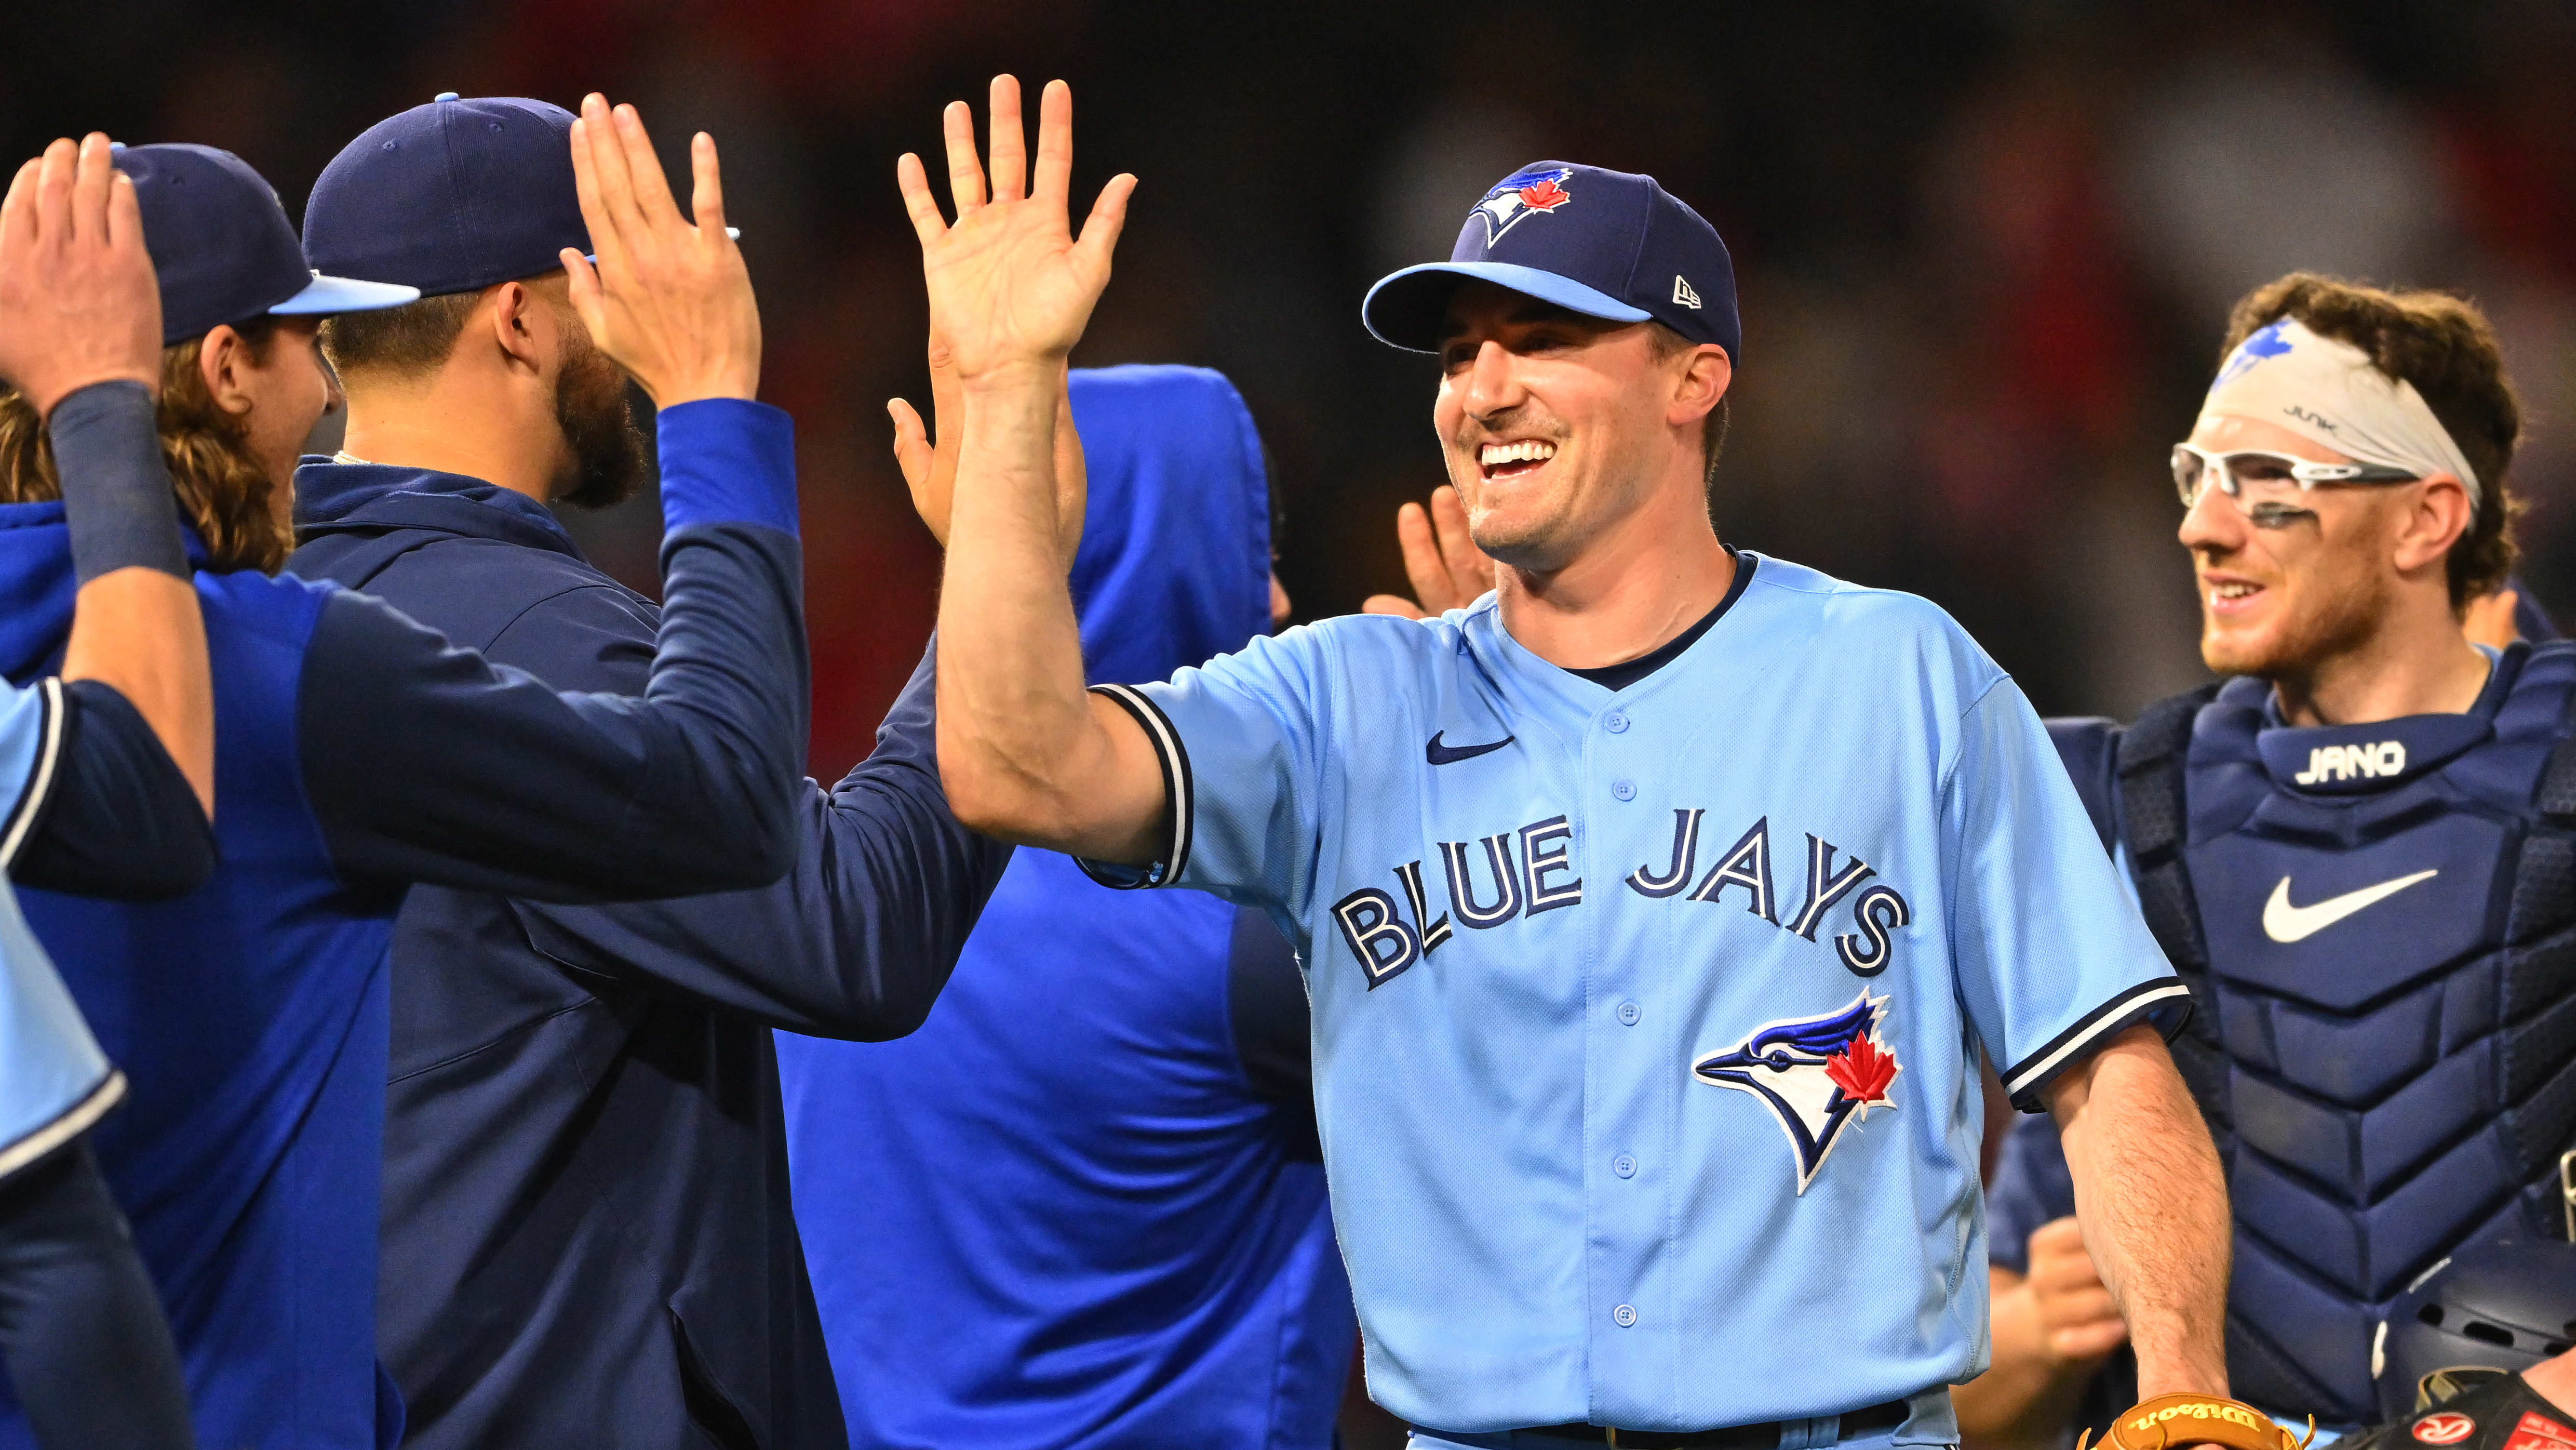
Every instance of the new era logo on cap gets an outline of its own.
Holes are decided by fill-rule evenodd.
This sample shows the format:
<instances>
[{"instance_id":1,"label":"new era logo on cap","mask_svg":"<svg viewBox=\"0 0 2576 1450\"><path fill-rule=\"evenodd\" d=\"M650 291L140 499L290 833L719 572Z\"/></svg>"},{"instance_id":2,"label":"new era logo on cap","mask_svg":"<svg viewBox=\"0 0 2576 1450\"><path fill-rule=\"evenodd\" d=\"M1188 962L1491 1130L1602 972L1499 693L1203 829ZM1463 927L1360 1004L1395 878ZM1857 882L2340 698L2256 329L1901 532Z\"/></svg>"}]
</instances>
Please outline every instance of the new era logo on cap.
<instances>
[{"instance_id":1,"label":"new era logo on cap","mask_svg":"<svg viewBox=\"0 0 2576 1450\"><path fill-rule=\"evenodd\" d=\"M1363 305L1363 320L1374 335L1396 347L1436 351L1449 297L1466 279L1483 280L1587 315L1620 322L1659 321L1692 342L1720 345L1740 368L1740 331L1731 258L1713 226L1649 177L1558 161L1541 161L1521 168L1496 183L1471 209L1448 262L1405 267L1376 283Z\"/></svg>"}]
</instances>

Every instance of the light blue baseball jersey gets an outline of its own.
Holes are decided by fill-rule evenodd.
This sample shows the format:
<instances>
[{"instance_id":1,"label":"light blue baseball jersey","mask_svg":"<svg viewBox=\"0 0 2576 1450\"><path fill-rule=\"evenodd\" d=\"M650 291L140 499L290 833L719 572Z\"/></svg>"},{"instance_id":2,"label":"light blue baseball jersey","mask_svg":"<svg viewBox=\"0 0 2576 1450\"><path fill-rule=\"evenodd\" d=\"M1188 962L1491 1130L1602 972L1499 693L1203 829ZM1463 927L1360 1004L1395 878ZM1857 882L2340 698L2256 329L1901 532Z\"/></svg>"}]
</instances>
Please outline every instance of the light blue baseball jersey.
<instances>
[{"instance_id":1,"label":"light blue baseball jersey","mask_svg":"<svg viewBox=\"0 0 2576 1450\"><path fill-rule=\"evenodd\" d=\"M59 680L48 677L23 690L0 680L0 800L9 803L0 816L0 1177L36 1160L95 1122L122 1094L123 1083L95 1041L51 961L24 921L6 873L36 822L57 774L64 710Z\"/></svg>"},{"instance_id":2,"label":"light blue baseball jersey","mask_svg":"<svg viewBox=\"0 0 2576 1450\"><path fill-rule=\"evenodd\" d=\"M1342 617L1266 639L1159 685L1099 687L1136 714L1161 754L1174 807L1164 859L1145 875L1265 908L1300 946L1313 1002L1315 1088L1338 1232L1357 1295L1373 1398L1412 1423L1465 1432L1577 1422L1678 1431L1841 1413L1972 1377L1988 1357L1976 1049L1982 1046L2025 1108L2051 1075L2149 1013L2177 1017L2189 1000L2128 901L2038 718L2011 680L1935 605L1744 552L1752 577L1721 619L1676 659L1617 693L1546 662L1509 638L1492 597L1433 621ZM1918 1415L1921 1440L1955 1432Z\"/></svg>"}]
</instances>

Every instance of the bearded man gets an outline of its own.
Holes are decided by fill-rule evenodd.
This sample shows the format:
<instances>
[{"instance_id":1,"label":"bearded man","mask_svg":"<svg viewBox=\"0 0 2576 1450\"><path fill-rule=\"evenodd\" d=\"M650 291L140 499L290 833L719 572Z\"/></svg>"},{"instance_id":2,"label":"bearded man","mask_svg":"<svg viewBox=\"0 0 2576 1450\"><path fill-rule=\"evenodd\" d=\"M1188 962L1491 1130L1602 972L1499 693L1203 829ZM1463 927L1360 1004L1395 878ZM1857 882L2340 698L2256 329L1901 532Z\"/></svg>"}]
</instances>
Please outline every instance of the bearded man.
<instances>
[{"instance_id":1,"label":"bearded man","mask_svg":"<svg viewBox=\"0 0 2576 1450\"><path fill-rule=\"evenodd\" d=\"M2051 722L2061 753L2199 1010L2173 1049L2226 1161L2235 1229L2227 1344L2234 1392L2283 1419L2340 1430L2406 1412L2374 1394L2384 1318L2417 1280L2465 1249L2500 1238L2565 1237L2560 1155L2576 1143L2576 894L2568 889L2576 848L2576 647L2562 641L2479 643L2462 619L2505 585L2514 563L2508 478L2522 420L2494 332L2474 305L2440 293L2381 291L2300 272L2258 288L2238 304L2197 426L2170 457L2204 616L2203 660L2227 680L2152 706L2133 724ZM2009 1140L1991 1192L1994 1368L1957 1395L1968 1439L1992 1447L2051 1446L2125 1403L2124 1328L2070 1217L2074 1203L2054 1136L2032 1124Z\"/></svg>"},{"instance_id":2,"label":"bearded man","mask_svg":"<svg viewBox=\"0 0 2576 1450\"><path fill-rule=\"evenodd\" d=\"M408 1446L842 1445L845 1427L791 1210L773 1026L833 1038L897 1038L922 1022L1011 853L956 824L933 764L927 660L888 721L878 750L829 792L807 781L797 803L795 863L777 888L709 895L618 912L546 908L488 892L422 888L404 906L393 944L392 1080L387 1107L379 1346L409 1410ZM373 593L455 640L567 689L640 693L661 611L588 564L547 505L605 506L633 493L645 467L622 377L571 307L564 260L592 251L567 111L539 101L449 95L386 120L349 143L316 183L304 228L316 264L420 289L421 301L364 319L344 314L323 339L349 397L345 452L299 470L296 571ZM586 120L601 166L619 166L619 137L650 208L677 213L632 112L593 101ZM695 144L712 177L712 143Z\"/></svg>"}]
</instances>

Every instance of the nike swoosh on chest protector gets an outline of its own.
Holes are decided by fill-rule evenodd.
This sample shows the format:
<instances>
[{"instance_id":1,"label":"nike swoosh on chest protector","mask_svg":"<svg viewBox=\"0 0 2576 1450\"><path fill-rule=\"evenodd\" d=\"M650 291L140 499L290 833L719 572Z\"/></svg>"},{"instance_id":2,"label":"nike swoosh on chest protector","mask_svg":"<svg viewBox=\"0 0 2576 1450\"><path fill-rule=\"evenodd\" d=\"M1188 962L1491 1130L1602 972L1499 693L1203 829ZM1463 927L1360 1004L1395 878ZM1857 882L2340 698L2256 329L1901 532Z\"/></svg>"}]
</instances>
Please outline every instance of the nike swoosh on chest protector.
<instances>
[{"instance_id":1,"label":"nike swoosh on chest protector","mask_svg":"<svg viewBox=\"0 0 2576 1450\"><path fill-rule=\"evenodd\" d=\"M2439 874L2437 869L2428 869L2302 906L2294 906L2289 899L2290 877L2281 878L2262 910L2262 926L2268 938L2284 945L2299 942L2321 930L2403 890Z\"/></svg>"},{"instance_id":2,"label":"nike swoosh on chest protector","mask_svg":"<svg viewBox=\"0 0 2576 1450\"><path fill-rule=\"evenodd\" d=\"M1474 758L1500 749L1514 742L1515 736L1507 736L1493 742L1463 747L1449 747L1443 744L1444 731L1435 733L1426 744L1426 759L1429 764L1438 766Z\"/></svg>"}]
</instances>

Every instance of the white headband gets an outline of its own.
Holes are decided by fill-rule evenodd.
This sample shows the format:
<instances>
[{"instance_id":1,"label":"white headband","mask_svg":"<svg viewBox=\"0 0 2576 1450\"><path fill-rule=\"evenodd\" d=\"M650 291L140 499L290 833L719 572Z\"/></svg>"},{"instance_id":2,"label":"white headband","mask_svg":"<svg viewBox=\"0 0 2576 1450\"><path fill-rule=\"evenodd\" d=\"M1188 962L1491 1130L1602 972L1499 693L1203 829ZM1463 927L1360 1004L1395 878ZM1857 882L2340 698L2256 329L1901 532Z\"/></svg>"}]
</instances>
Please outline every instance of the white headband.
<instances>
[{"instance_id":1,"label":"white headband","mask_svg":"<svg viewBox=\"0 0 2576 1450\"><path fill-rule=\"evenodd\" d=\"M2231 353L2205 398L2202 415L2224 414L2274 423L2359 463L2402 469L2421 477L2446 472L2461 481L2475 510L2481 502L2481 484L2473 469L2412 384L2381 372L2361 349L2317 334L2295 319L2283 318L2253 333Z\"/></svg>"}]
</instances>

